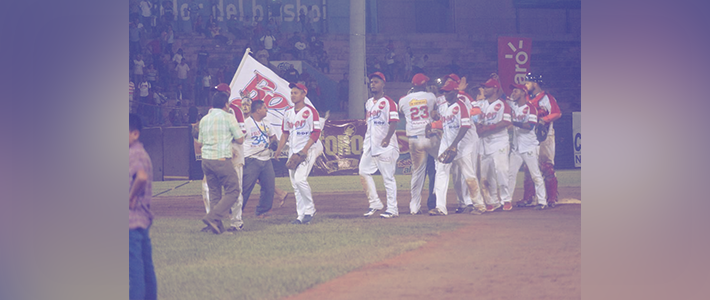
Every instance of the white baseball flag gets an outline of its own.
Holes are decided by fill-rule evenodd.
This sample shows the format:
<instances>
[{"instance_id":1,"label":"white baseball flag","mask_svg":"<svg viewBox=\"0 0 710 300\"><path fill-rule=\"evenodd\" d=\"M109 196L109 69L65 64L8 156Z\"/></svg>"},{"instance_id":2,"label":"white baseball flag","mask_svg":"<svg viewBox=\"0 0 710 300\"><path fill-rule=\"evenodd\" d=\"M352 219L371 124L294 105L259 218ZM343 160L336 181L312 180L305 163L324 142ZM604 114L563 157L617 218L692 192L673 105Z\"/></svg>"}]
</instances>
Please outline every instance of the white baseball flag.
<instances>
[{"instance_id":1,"label":"white baseball flag","mask_svg":"<svg viewBox=\"0 0 710 300\"><path fill-rule=\"evenodd\" d=\"M283 79L271 70L249 55L251 49L247 49L233 78L230 84L231 93L230 98L230 102L236 99L241 101L241 92L245 93L253 100L263 100L268 109L268 113L265 119L270 125L279 140L281 136L281 127L284 115L286 110L294 106L290 98L290 93L289 82ZM304 102L309 105L313 105L307 97Z\"/></svg>"}]
</instances>

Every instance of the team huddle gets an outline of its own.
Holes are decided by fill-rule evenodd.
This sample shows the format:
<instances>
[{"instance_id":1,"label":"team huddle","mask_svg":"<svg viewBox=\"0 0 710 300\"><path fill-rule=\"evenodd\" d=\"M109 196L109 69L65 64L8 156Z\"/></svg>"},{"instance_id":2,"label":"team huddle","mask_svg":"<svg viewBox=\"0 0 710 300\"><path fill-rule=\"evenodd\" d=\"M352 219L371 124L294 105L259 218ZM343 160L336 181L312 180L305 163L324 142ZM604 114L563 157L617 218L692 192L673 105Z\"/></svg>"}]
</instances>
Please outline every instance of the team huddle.
<instances>
[{"instance_id":1,"label":"team huddle","mask_svg":"<svg viewBox=\"0 0 710 300\"><path fill-rule=\"evenodd\" d=\"M452 180L457 199L456 213L481 214L499 209L510 210L518 171L525 163L525 192L517 206L532 206L540 210L555 206L557 201L557 182L554 171L554 130L551 124L561 116L555 99L541 89L543 77L529 73L524 84L511 84L513 92L505 98L496 74L478 88L476 98L466 93L466 79L453 74L445 76L439 85L429 84L429 78L421 73L413 75L411 91L397 102L384 94L385 74L376 72L369 75L371 97L365 104L367 129L363 142L363 153L359 163L359 174L369 206L363 217L370 217L377 213L383 218L398 217L397 188L394 176L400 152L395 131L400 114L404 116L412 164L410 214L422 214L422 191L427 171L427 160L434 160L435 177L430 170L430 199L427 203L429 215L448 215L446 204L449 180ZM297 215L291 224L308 224L313 220L316 210L307 178L316 160L323 152L323 145L319 139L324 121L306 97L308 90L303 84L291 83L291 108L285 111L281 128L275 129L264 122L268 109L263 101L250 99L245 95L230 102L230 87L220 83L212 99L213 108L200 121L194 135L202 146L203 196L206 214L202 221L207 225L203 230L217 234L240 231L243 227L242 211L256 183L261 185L260 199L256 209L256 217L265 217L271 209L275 192L286 193L275 188L275 174L271 159L278 156L288 147L288 160L286 164L296 200ZM386 204L379 198L372 175L378 171L382 175L386 191ZM224 228L221 220L229 215L231 223L228 229Z\"/></svg>"},{"instance_id":2,"label":"team huddle","mask_svg":"<svg viewBox=\"0 0 710 300\"><path fill-rule=\"evenodd\" d=\"M540 211L557 204L557 181L554 171L554 131L552 124L561 114L555 99L542 90L542 75L527 74L525 84L511 84L513 92L505 98L496 74L480 86L475 98L465 92L468 83L455 74L445 75L440 86L427 84L430 78L420 73L413 76L411 91L396 103L382 92L387 79L381 72L369 74L372 97L365 104L367 130L363 145L363 155L360 161L359 172L369 204L366 218L385 208L377 195L371 175L380 170L387 194L387 209L379 215L383 218L398 217L396 187L394 175L399 150L393 135L400 113L404 115L412 165L410 215L421 214L421 196L426 173L427 159L435 159L434 186L435 203L429 205L429 215L447 215L446 200L450 177L457 197L457 213L481 214L499 209L510 210L518 171L524 162L525 168L524 196L517 204L521 207L533 206Z\"/></svg>"}]
</instances>

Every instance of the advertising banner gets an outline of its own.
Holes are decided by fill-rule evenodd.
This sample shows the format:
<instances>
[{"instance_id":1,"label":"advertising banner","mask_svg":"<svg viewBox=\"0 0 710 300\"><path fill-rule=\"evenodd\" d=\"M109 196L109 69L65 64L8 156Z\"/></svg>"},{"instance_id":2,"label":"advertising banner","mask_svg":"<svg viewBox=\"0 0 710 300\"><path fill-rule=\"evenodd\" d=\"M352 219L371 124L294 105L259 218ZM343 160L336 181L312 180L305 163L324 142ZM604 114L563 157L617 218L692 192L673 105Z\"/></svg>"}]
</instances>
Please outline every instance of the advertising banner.
<instances>
[{"instance_id":1,"label":"advertising banner","mask_svg":"<svg viewBox=\"0 0 710 300\"><path fill-rule=\"evenodd\" d=\"M532 40L529 38L515 37L498 37L498 73L501 85L506 95L510 95L512 91L510 87L511 83L522 84L526 75L529 71L530 63L530 58L532 47Z\"/></svg>"}]
</instances>

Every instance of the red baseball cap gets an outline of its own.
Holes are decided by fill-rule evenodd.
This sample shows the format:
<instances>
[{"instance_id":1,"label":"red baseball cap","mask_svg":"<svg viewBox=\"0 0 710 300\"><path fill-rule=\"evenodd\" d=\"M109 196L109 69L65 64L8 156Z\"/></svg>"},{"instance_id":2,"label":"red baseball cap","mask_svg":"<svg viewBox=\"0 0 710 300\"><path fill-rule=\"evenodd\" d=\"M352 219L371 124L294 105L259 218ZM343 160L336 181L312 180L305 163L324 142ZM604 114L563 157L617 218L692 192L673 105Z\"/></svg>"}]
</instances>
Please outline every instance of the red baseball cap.
<instances>
[{"instance_id":1,"label":"red baseball cap","mask_svg":"<svg viewBox=\"0 0 710 300\"><path fill-rule=\"evenodd\" d=\"M425 75L421 73L418 73L414 75L412 79L412 85L415 86L422 86L426 84L430 79L430 78Z\"/></svg>"},{"instance_id":2,"label":"red baseball cap","mask_svg":"<svg viewBox=\"0 0 710 300\"><path fill-rule=\"evenodd\" d=\"M526 92L528 91L525 85L512 83L510 86L511 88L516 89L520 89Z\"/></svg>"},{"instance_id":3,"label":"red baseball cap","mask_svg":"<svg viewBox=\"0 0 710 300\"><path fill-rule=\"evenodd\" d=\"M228 84L224 83L220 83L214 88L217 90L222 92L231 93L231 90Z\"/></svg>"},{"instance_id":4,"label":"red baseball cap","mask_svg":"<svg viewBox=\"0 0 710 300\"><path fill-rule=\"evenodd\" d=\"M459 83L460 81L460 77L458 75L451 73L453 74L451 74L444 76L443 80L445 81L449 78L450 78L456 82Z\"/></svg>"},{"instance_id":5,"label":"red baseball cap","mask_svg":"<svg viewBox=\"0 0 710 300\"><path fill-rule=\"evenodd\" d=\"M376 76L383 80L383 82L386 82L386 79L384 74L380 72L375 72L373 73L367 76L369 77L367 78L371 78L370 79L374 76Z\"/></svg>"},{"instance_id":6,"label":"red baseball cap","mask_svg":"<svg viewBox=\"0 0 710 300\"><path fill-rule=\"evenodd\" d=\"M492 87L499 88L500 86L499 82L496 79L492 78L491 78L486 81L486 82L481 84L481 86L486 87Z\"/></svg>"},{"instance_id":7,"label":"red baseball cap","mask_svg":"<svg viewBox=\"0 0 710 300\"><path fill-rule=\"evenodd\" d=\"M450 81L442 87L439 89L447 92L452 91L459 87L459 83L456 82L452 80L453 81Z\"/></svg>"},{"instance_id":8,"label":"red baseball cap","mask_svg":"<svg viewBox=\"0 0 710 300\"><path fill-rule=\"evenodd\" d=\"M289 86L291 88L295 88L293 87L303 90L307 95L308 89L303 84L297 83L290 83Z\"/></svg>"}]
</instances>

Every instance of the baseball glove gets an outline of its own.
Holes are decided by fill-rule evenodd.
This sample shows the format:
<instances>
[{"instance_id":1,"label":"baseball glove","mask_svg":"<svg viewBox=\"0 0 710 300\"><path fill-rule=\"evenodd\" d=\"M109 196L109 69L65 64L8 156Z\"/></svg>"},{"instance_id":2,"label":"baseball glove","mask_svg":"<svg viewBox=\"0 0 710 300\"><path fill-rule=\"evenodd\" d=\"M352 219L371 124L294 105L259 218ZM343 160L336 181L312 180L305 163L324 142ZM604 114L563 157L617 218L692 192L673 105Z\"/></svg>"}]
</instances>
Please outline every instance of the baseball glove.
<instances>
[{"instance_id":1,"label":"baseball glove","mask_svg":"<svg viewBox=\"0 0 710 300\"><path fill-rule=\"evenodd\" d=\"M537 139L539 142L543 142L547 137L549 130L550 123L540 124L539 122L535 127L535 131ZM538 115L538 119L540 120L544 117L550 114L547 110L541 109Z\"/></svg>"},{"instance_id":2,"label":"baseball glove","mask_svg":"<svg viewBox=\"0 0 710 300\"><path fill-rule=\"evenodd\" d=\"M438 161L442 163L447 164L453 162L453 161L457 154L457 149L455 148L448 148L438 157Z\"/></svg>"},{"instance_id":3,"label":"baseball glove","mask_svg":"<svg viewBox=\"0 0 710 300\"><path fill-rule=\"evenodd\" d=\"M300 152L296 153L294 153L287 161L285 166L289 169L294 170L306 159L306 155Z\"/></svg>"},{"instance_id":4,"label":"baseball glove","mask_svg":"<svg viewBox=\"0 0 710 300\"><path fill-rule=\"evenodd\" d=\"M544 124L537 124L535 131L537 139L539 142L543 142L547 138L549 130L550 125L551 124L548 123Z\"/></svg>"}]
</instances>

